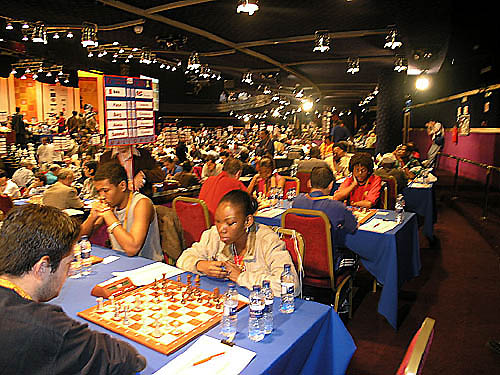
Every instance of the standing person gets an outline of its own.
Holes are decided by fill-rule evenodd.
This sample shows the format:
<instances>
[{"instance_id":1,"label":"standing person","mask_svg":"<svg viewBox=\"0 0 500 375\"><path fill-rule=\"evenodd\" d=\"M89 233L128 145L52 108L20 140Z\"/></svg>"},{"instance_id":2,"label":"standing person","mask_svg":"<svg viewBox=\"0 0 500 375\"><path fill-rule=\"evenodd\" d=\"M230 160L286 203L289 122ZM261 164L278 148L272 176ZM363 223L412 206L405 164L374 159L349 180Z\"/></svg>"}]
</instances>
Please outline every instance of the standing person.
<instances>
[{"instance_id":1,"label":"standing person","mask_svg":"<svg viewBox=\"0 0 500 375\"><path fill-rule=\"evenodd\" d=\"M258 156L262 157L266 155L268 155L272 157L274 157L274 143L272 139L268 130L264 129L259 132L259 137L261 140L257 146L255 151L255 155Z\"/></svg>"},{"instance_id":2,"label":"standing person","mask_svg":"<svg viewBox=\"0 0 500 375\"><path fill-rule=\"evenodd\" d=\"M138 148L132 145L114 147L102 154L99 161L99 165L109 162L113 162L122 165L125 169L127 173L129 186L129 190L136 191L140 191L143 195L152 196L152 184L163 182L165 175L160 166L152 156L150 152L144 148Z\"/></svg>"},{"instance_id":3,"label":"standing person","mask_svg":"<svg viewBox=\"0 0 500 375\"><path fill-rule=\"evenodd\" d=\"M15 133L16 139L16 144L17 144L24 148L26 146L26 142L27 132L23 118L23 116L20 112L20 107L15 108L16 112L12 116L12 129Z\"/></svg>"},{"instance_id":4,"label":"standing person","mask_svg":"<svg viewBox=\"0 0 500 375\"><path fill-rule=\"evenodd\" d=\"M68 168L62 168L58 173L58 180L47 189L43 194L43 199L42 201L44 205L52 206L62 210L71 208L76 209L82 208L84 204L79 198L76 189L71 186L74 180L74 174L72 170Z\"/></svg>"},{"instance_id":5,"label":"standing person","mask_svg":"<svg viewBox=\"0 0 500 375\"><path fill-rule=\"evenodd\" d=\"M78 118L78 112L76 111L72 111L72 116L68 118L68 119L66 123L67 131L71 134L78 134L80 122Z\"/></svg>"},{"instance_id":6,"label":"standing person","mask_svg":"<svg viewBox=\"0 0 500 375\"><path fill-rule=\"evenodd\" d=\"M56 208L32 204L28 204L11 210L0 229L0 323L0 335L2 342L0 356L0 370L6 374L51 374L55 375L78 374L134 374L144 369L147 361L129 344L103 333L90 330L87 324L82 324L67 316L59 306L46 303L57 296L64 285L73 256L73 247L78 238L79 226L77 222Z\"/></svg>"},{"instance_id":7,"label":"standing person","mask_svg":"<svg viewBox=\"0 0 500 375\"><path fill-rule=\"evenodd\" d=\"M427 134L432 138L432 143L429 149L427 155L427 159L423 163L424 167L431 169L435 167L437 159L438 154L444 146L444 129L441 123L434 121L429 121L426 125Z\"/></svg>"},{"instance_id":8,"label":"standing person","mask_svg":"<svg viewBox=\"0 0 500 375\"><path fill-rule=\"evenodd\" d=\"M176 155L179 161L179 163L182 163L187 160L187 156L188 150L184 142L183 141L179 141L175 148Z\"/></svg>"},{"instance_id":9,"label":"standing person","mask_svg":"<svg viewBox=\"0 0 500 375\"><path fill-rule=\"evenodd\" d=\"M152 201L146 196L140 193L129 190L128 177L124 167L116 163L110 162L99 166L94 177L94 185L100 196L101 200L95 202L87 219L81 225L81 235L89 235L100 226L106 225L113 249L124 252L128 256L140 256L157 261L163 261L163 252L161 247L157 215Z\"/></svg>"},{"instance_id":10,"label":"standing person","mask_svg":"<svg viewBox=\"0 0 500 375\"><path fill-rule=\"evenodd\" d=\"M59 114L59 115L56 122L57 128L57 133L65 133L66 131L66 121L64 117L64 113L61 111Z\"/></svg>"},{"instance_id":11,"label":"standing person","mask_svg":"<svg viewBox=\"0 0 500 375\"><path fill-rule=\"evenodd\" d=\"M357 153L351 157L349 166L352 176L346 178L334 195L333 199L342 201L347 200L349 205L367 208L376 207L379 201L381 186L381 178L373 174L374 164L371 155L367 153Z\"/></svg>"},{"instance_id":12,"label":"standing person","mask_svg":"<svg viewBox=\"0 0 500 375\"><path fill-rule=\"evenodd\" d=\"M39 165L46 163L50 164L55 161L62 161L62 151L56 151L53 143L50 143L49 137L42 137L41 140L42 144L38 146L37 151L38 161Z\"/></svg>"},{"instance_id":13,"label":"standing person","mask_svg":"<svg viewBox=\"0 0 500 375\"><path fill-rule=\"evenodd\" d=\"M339 120L335 122L330 134L331 135L333 139L333 143L336 144L341 141L347 141L351 136L351 134L349 130L344 124L341 120Z\"/></svg>"}]
</instances>

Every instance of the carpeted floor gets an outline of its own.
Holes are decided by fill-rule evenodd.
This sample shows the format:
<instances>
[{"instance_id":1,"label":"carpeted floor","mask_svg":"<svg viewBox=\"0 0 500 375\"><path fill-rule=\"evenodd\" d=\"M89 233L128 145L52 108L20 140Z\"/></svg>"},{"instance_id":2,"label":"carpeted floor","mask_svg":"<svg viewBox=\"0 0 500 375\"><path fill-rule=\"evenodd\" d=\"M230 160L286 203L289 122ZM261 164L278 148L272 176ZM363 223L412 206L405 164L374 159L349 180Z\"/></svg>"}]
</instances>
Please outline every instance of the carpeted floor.
<instances>
[{"instance_id":1,"label":"carpeted floor","mask_svg":"<svg viewBox=\"0 0 500 375\"><path fill-rule=\"evenodd\" d=\"M399 330L395 331L376 310L380 291L374 294L370 292L372 277L362 271L356 281L358 288L353 319L346 324L358 348L347 371L348 375L383 375L394 374L413 335L427 316L436 319L435 336L424 370L424 374L500 374L500 355L492 354L485 345L489 338L500 338L500 278L499 255L493 248L500 235L500 225L496 224L496 214L492 215L486 226L478 227L477 222L481 212L480 199L467 199L473 193L468 193L457 200L451 200L448 176L442 176L436 189L438 213L438 221L435 226L435 232L439 240L440 248L430 248L427 240L420 236L422 271L419 277L403 285L400 295L400 313L402 317ZM481 190L474 190L479 198Z\"/></svg>"}]
</instances>

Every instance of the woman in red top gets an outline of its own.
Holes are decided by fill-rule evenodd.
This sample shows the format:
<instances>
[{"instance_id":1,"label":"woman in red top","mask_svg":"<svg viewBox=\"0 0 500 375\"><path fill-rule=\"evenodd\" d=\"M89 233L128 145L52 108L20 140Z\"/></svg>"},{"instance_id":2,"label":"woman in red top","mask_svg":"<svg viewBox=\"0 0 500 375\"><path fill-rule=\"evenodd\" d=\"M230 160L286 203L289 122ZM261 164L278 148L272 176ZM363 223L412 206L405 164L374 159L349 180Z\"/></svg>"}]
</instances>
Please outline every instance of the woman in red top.
<instances>
[{"instance_id":1,"label":"woman in red top","mask_svg":"<svg viewBox=\"0 0 500 375\"><path fill-rule=\"evenodd\" d=\"M367 153L359 153L352 156L349 165L349 169L352 173L352 176L346 178L334 195L332 199L339 200L347 200L349 205L368 208L374 207L378 202L380 196L381 184L381 178L373 174L374 163L371 155Z\"/></svg>"},{"instance_id":2,"label":"woman in red top","mask_svg":"<svg viewBox=\"0 0 500 375\"><path fill-rule=\"evenodd\" d=\"M272 188L279 188L284 189L285 179L277 173L273 173L274 167L274 163L272 159L268 157L263 157L258 163L258 173L252 179L248 187L248 193L251 194L255 191L258 193L262 192L265 197L268 197L270 193Z\"/></svg>"}]
</instances>

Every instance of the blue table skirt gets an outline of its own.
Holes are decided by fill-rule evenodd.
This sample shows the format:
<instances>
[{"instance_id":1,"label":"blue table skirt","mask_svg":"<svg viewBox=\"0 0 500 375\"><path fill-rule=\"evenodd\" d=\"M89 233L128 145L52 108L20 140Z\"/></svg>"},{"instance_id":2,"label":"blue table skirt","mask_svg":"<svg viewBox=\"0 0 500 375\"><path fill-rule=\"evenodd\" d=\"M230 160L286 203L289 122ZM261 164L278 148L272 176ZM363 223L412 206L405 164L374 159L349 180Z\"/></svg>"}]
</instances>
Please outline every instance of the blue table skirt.
<instances>
[{"instance_id":1,"label":"blue table skirt","mask_svg":"<svg viewBox=\"0 0 500 375\"><path fill-rule=\"evenodd\" d=\"M240 346L256 352L257 355L241 374L280 374L285 373L302 374L325 373L344 375L356 347L351 336L332 307L313 302L296 299L296 311L290 315L279 313L279 299L275 297L274 310L274 332L259 343L255 343L247 338L248 328L248 308L244 309L238 313L238 332L234 342ZM60 305L70 317L89 324L90 328L107 333L112 336L128 342L136 347L139 352L146 357L148 364L142 374L151 374L157 371L172 359L185 351L191 344L167 356L143 346L76 316L78 312L95 304L95 298L90 295L91 288L96 284L112 277L111 272L129 270L152 263L151 260L138 257L129 258L114 250L93 246L93 254L103 257L110 255L119 255L120 259L107 265L99 264L94 266L92 275L79 279L68 279L59 296L52 303ZM208 290L218 287L223 293L227 286L227 281L201 277L201 288ZM206 333L211 337L222 338L219 332L220 328L217 326ZM238 288L239 293L248 296L249 292L246 288Z\"/></svg>"},{"instance_id":2,"label":"blue table skirt","mask_svg":"<svg viewBox=\"0 0 500 375\"><path fill-rule=\"evenodd\" d=\"M414 213L405 212L405 220L391 231L384 233L377 233L359 230L355 234L346 236L346 246L359 255L364 266L383 286L378 306L378 312L385 317L392 326L397 330L398 298L398 291L403 283L419 275L421 267L417 218ZM271 226L281 226L281 215L271 218L255 217L255 220L259 223ZM385 211L389 214L382 217L386 219L394 219L394 211Z\"/></svg>"},{"instance_id":3,"label":"blue table skirt","mask_svg":"<svg viewBox=\"0 0 500 375\"><path fill-rule=\"evenodd\" d=\"M433 226L436 221L437 215L436 215L434 191L432 187L428 188L416 188L408 187L403 189L403 193L405 202L405 209L411 212L413 212L423 217L424 222L423 225L423 234L430 239L434 237L433 230Z\"/></svg>"}]
</instances>

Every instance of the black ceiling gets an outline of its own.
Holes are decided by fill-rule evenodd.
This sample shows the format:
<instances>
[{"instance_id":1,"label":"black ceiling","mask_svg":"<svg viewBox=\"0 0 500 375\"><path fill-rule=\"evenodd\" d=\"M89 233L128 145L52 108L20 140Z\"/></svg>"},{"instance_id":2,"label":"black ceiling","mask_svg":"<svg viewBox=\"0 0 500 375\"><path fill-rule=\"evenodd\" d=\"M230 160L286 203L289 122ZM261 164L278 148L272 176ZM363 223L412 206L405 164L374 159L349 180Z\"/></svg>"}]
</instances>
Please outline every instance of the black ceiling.
<instances>
[{"instance_id":1,"label":"black ceiling","mask_svg":"<svg viewBox=\"0 0 500 375\"><path fill-rule=\"evenodd\" d=\"M487 34L497 27L485 9L481 9L483 1L469 3L467 8L461 8L453 1L365 0L260 0L260 9L252 16L236 13L236 0L185 0L181 1L151 0L104 0L90 1L78 0L14 1L0 1L0 17L33 22L42 21L48 26L80 25L84 22L96 23L100 28L137 20L144 20L142 34L135 34L133 26L98 33L100 44L116 41L131 47L150 47L158 57L186 62L190 52L195 51L200 53L201 62L222 73L225 79L233 79L239 86L242 72L248 70L258 73L279 72L279 81L273 83L289 89L299 85L306 88L306 93L322 97L326 103L334 105L351 105L360 101L376 87L380 70L392 69L395 54L407 56L411 66L422 64L412 57L417 50L432 52L433 57L426 62L425 70L438 71L447 57L457 60L466 59L476 36ZM41 56L55 63L61 63L70 68L93 68L116 75L116 64L111 64L109 55L104 59L89 58L79 42L80 34L76 32L74 40L61 39L51 40L45 46L26 41L26 55L33 57ZM314 34L316 30L327 30L334 35L329 53L312 52L313 41L296 41ZM404 44L401 49L395 51L383 48L386 33L390 25L395 25L400 33ZM360 57L360 72L353 75L346 73L346 60L350 57ZM0 18L0 38L20 41L20 32L6 32ZM167 49L162 41L184 39L187 43L175 50ZM0 53L13 53L4 42L0 42ZM156 8L164 5L176 6L166 10ZM148 67L148 73L155 75L154 68ZM244 43L257 42L249 46Z\"/></svg>"}]
</instances>

